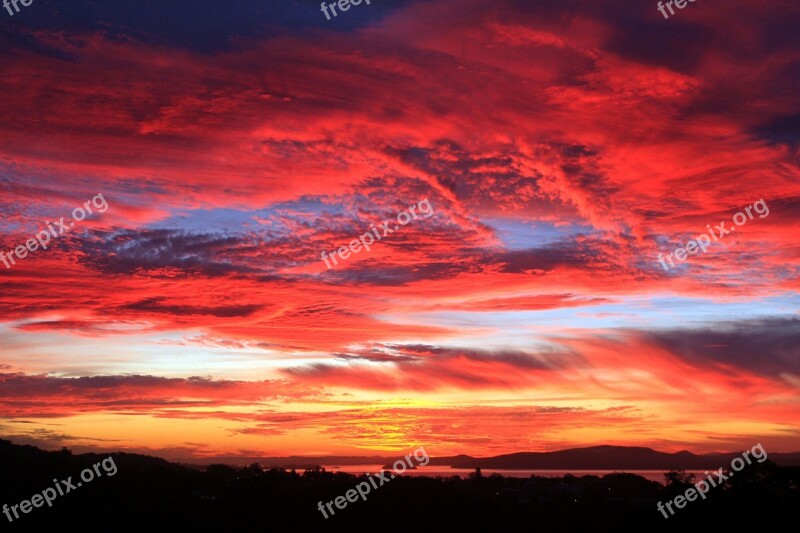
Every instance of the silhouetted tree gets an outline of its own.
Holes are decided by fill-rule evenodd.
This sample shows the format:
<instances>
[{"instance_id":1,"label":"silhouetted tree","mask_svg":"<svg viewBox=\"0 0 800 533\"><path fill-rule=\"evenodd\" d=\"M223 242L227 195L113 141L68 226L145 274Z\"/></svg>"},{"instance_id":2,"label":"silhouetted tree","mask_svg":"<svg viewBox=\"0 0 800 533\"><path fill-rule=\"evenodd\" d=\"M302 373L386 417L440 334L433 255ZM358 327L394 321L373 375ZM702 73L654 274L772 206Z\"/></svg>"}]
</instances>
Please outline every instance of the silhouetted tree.
<instances>
[{"instance_id":1,"label":"silhouetted tree","mask_svg":"<svg viewBox=\"0 0 800 533\"><path fill-rule=\"evenodd\" d=\"M677 485L679 489L693 484L695 478L695 474L686 474L685 470L671 470L664 474L667 486L670 487Z\"/></svg>"}]
</instances>

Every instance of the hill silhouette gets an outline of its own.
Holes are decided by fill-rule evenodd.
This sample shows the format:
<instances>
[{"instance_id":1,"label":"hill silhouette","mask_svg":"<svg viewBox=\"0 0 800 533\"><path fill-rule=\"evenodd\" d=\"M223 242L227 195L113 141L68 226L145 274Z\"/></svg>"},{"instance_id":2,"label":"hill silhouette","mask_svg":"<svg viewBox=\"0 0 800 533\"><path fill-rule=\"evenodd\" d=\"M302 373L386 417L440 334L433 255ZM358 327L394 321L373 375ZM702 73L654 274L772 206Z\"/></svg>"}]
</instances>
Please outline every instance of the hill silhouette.
<instances>
[{"instance_id":1,"label":"hill silhouette","mask_svg":"<svg viewBox=\"0 0 800 533\"><path fill-rule=\"evenodd\" d=\"M742 452L716 453L698 455L687 451L664 453L649 448L600 445L591 447L570 449L552 452L520 452L483 458L466 455L431 457L428 465L463 469L528 470L667 470L673 469L700 470L715 468L727 464ZM320 465L390 465L398 458L383 456L317 456L263 457L252 456L248 457L224 457L208 459L204 463L250 464L255 462L267 467L304 469ZM800 466L800 452L787 453L769 453L769 459L781 466Z\"/></svg>"},{"instance_id":2,"label":"hill silhouette","mask_svg":"<svg viewBox=\"0 0 800 533\"><path fill-rule=\"evenodd\" d=\"M10 524L0 513L5 531L79 530L85 532L199 531L203 532L298 531L442 531L649 531L690 531L750 527L781 532L796 530L793 520L800 505L800 467L781 467L770 461L750 465L710 492L706 501L695 501L667 520L655 509L658 501L669 501L692 485L685 473L669 472L669 484L663 485L632 474L619 473L602 476L579 476L514 478L476 473L465 480L457 476L439 478L399 476L369 494L366 502L359 499L326 520L317 509L318 502L330 502L368 478L314 467L302 472L263 468L256 464L238 467L219 464L204 467L179 465L154 457L124 453L74 455L69 450L47 451L0 440L0 504L15 505L70 475L76 481L81 470L112 456L118 469L113 476L102 476L55 500L52 507L35 508Z\"/></svg>"},{"instance_id":3,"label":"hill silhouette","mask_svg":"<svg viewBox=\"0 0 800 533\"><path fill-rule=\"evenodd\" d=\"M511 469L604 470L667 470L674 469L693 470L714 469L727 464L734 458L741 455L741 452L696 455L687 451L672 453L663 453L644 447L626 447L601 445L592 447L565 450L553 452L523 452L484 458L475 458L467 457L452 461L451 466L456 468ZM800 453L769 454L769 458L777 464L784 466L800 466Z\"/></svg>"}]
</instances>

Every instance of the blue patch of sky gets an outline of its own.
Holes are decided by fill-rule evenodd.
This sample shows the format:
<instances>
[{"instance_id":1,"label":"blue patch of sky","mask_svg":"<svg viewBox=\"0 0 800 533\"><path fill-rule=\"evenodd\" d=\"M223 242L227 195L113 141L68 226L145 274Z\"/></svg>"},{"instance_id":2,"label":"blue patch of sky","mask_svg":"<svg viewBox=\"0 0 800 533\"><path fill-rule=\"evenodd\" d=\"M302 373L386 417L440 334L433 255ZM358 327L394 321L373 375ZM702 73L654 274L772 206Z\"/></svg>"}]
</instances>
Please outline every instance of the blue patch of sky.
<instances>
[{"instance_id":1,"label":"blue patch of sky","mask_svg":"<svg viewBox=\"0 0 800 533\"><path fill-rule=\"evenodd\" d=\"M558 242L563 241L580 234L589 234L594 230L588 225L570 224L557 226L547 222L497 217L484 217L481 221L494 229L497 236L508 250L524 250L546 246Z\"/></svg>"},{"instance_id":2,"label":"blue patch of sky","mask_svg":"<svg viewBox=\"0 0 800 533\"><path fill-rule=\"evenodd\" d=\"M294 224L287 224L287 219L313 221L324 215L349 216L343 206L324 203L318 199L306 197L296 201L274 204L267 208L252 210L241 210L226 208L189 210L176 213L169 218L153 223L149 227L153 229L167 229L180 230L192 233L218 233L237 234L255 232L264 232L276 237L288 235L294 230Z\"/></svg>"},{"instance_id":3,"label":"blue patch of sky","mask_svg":"<svg viewBox=\"0 0 800 533\"><path fill-rule=\"evenodd\" d=\"M679 327L694 327L720 322L760 319L779 316L794 315L800 303L800 296L792 292L779 296L743 302L728 302L694 298L683 298L668 296L648 298L644 297L621 298L620 302L567 308L532 311L516 311L440 312L424 313L425 324L459 329L481 327L502 330L534 327L538 329L553 328L553 334L564 328L587 329L639 328L654 329L671 329ZM396 319L390 315L378 318L392 322Z\"/></svg>"}]
</instances>

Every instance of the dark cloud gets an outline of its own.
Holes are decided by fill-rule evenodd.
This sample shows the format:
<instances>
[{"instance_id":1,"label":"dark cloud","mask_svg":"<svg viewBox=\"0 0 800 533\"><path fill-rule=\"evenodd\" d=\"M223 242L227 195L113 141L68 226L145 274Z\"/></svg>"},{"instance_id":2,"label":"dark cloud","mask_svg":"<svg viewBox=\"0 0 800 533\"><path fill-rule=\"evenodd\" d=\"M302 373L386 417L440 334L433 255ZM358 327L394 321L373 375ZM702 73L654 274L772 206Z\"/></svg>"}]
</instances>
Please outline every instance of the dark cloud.
<instances>
[{"instance_id":1,"label":"dark cloud","mask_svg":"<svg viewBox=\"0 0 800 533\"><path fill-rule=\"evenodd\" d=\"M123 388L130 390L139 389L143 390L176 385L185 385L197 389L216 389L235 386L235 382L217 381L210 378L198 377L192 377L185 379L160 377L145 375L118 376L102 376L67 378L42 375L29 375L18 373L12 374L0 374L0 398L33 396L42 394L47 396L73 393L78 391L82 391L95 397L110 397L116 395L116 389Z\"/></svg>"},{"instance_id":2,"label":"dark cloud","mask_svg":"<svg viewBox=\"0 0 800 533\"><path fill-rule=\"evenodd\" d=\"M733 366L773 377L786 373L800 374L800 318L774 318L769 319L735 322L722 322L705 328L695 329L675 329L658 332L650 332L643 334L647 340L695 365L702 366L712 365L722 370L727 366Z\"/></svg>"},{"instance_id":3,"label":"dark cloud","mask_svg":"<svg viewBox=\"0 0 800 533\"><path fill-rule=\"evenodd\" d=\"M363 360L382 363L393 363L421 365L436 363L454 359L463 358L473 361L505 364L523 369L549 370L559 368L565 368L583 361L582 357L566 350L549 352L543 351L532 353L520 350L486 350L462 348L441 347L421 344L402 345L398 344L386 344L381 347L357 352L341 353L335 354L338 358L346 360Z\"/></svg>"},{"instance_id":4,"label":"dark cloud","mask_svg":"<svg viewBox=\"0 0 800 533\"><path fill-rule=\"evenodd\" d=\"M307 397L318 395L314 389L280 380L250 381L236 381L194 376L187 378L168 378L149 375L109 375L68 378L49 375L29 375L21 373L0 373L0 409L8 418L52 418L70 416L76 413L108 410L117 411L153 413L163 409L236 405L292 397Z\"/></svg>"},{"instance_id":5,"label":"dark cloud","mask_svg":"<svg viewBox=\"0 0 800 533\"><path fill-rule=\"evenodd\" d=\"M229 0L225 3L214 0L196 0L190 3L170 3L153 0L122 1L110 3L94 0L87 1L65 0L37 0L32 9L22 11L10 21L0 19L1 35L6 33L6 27L23 24L37 30L55 27L76 32L108 32L110 37L121 38L130 37L160 45L182 47L204 53L214 53L242 47L250 40L304 29L319 28L337 31L349 31L378 20L407 2L400 0L388 2L376 2L367 9L352 9L344 16L328 21L321 12L319 2L291 0ZM16 41L21 46L31 44L17 36Z\"/></svg>"},{"instance_id":6,"label":"dark cloud","mask_svg":"<svg viewBox=\"0 0 800 533\"><path fill-rule=\"evenodd\" d=\"M717 33L715 29L694 21L687 17L673 16L667 22L656 9L656 2L643 2L633 0L624 8L616 3L617 9L603 9L599 14L624 31L612 31L607 44L608 50L628 59L643 63L667 67L677 72L691 73L701 65L704 53L711 45Z\"/></svg>"},{"instance_id":7,"label":"dark cloud","mask_svg":"<svg viewBox=\"0 0 800 533\"><path fill-rule=\"evenodd\" d=\"M460 253L460 261L440 260L432 257L409 266L405 266L364 262L341 265L347 267L325 272L322 279L340 283L353 283L384 286L397 286L424 280L438 280L454 278L464 273L480 273L490 271L496 267L503 273L519 274L546 273L560 268L591 269L601 269L611 272L623 272L625 268L622 262L629 252L624 245L614 242L605 242L579 235L574 238L567 239L530 249L495 252L484 249L462 249L452 253Z\"/></svg>"},{"instance_id":8,"label":"dark cloud","mask_svg":"<svg viewBox=\"0 0 800 533\"><path fill-rule=\"evenodd\" d=\"M332 270L323 274L323 280L338 284L342 283L364 285L387 286L399 286L423 280L434 280L454 277L461 273L478 270L478 266L466 261L456 262L439 262L417 263L411 266L377 265L372 262L365 262L346 265L347 269Z\"/></svg>"},{"instance_id":9,"label":"dark cloud","mask_svg":"<svg viewBox=\"0 0 800 533\"><path fill-rule=\"evenodd\" d=\"M757 126L752 130L755 135L774 143L783 143L795 147L800 146L800 112L779 116L763 124ZM800 81L800 75L797 80Z\"/></svg>"},{"instance_id":10,"label":"dark cloud","mask_svg":"<svg viewBox=\"0 0 800 533\"><path fill-rule=\"evenodd\" d=\"M521 273L546 272L562 267L593 270L601 269L606 270L622 270L615 257L623 257L627 252L622 245L612 242L601 242L596 239L590 239L579 236L573 239L560 241L540 247L525 250L511 251L495 255L490 262L502 265L502 271L509 273Z\"/></svg>"},{"instance_id":11,"label":"dark cloud","mask_svg":"<svg viewBox=\"0 0 800 533\"><path fill-rule=\"evenodd\" d=\"M549 353L545 352L533 353L515 350L486 350L440 347L429 345L387 345L387 347L397 350L402 353L415 354L420 357L431 357L441 359L448 359L462 357L475 361L502 363L521 368L534 369L542 369L565 368L581 361L581 357L573 353L561 352L555 352Z\"/></svg>"},{"instance_id":12,"label":"dark cloud","mask_svg":"<svg viewBox=\"0 0 800 533\"><path fill-rule=\"evenodd\" d=\"M256 245L252 240L237 236L206 234L194 234L176 230L158 229L138 231L127 230L109 234L105 233L98 239L85 242L83 246L85 254L80 260L88 266L111 274L158 270L168 268L177 269L184 275L201 274L212 276L219 276L232 273L253 272L251 268L225 260L246 249L255 249Z\"/></svg>"},{"instance_id":13,"label":"dark cloud","mask_svg":"<svg viewBox=\"0 0 800 533\"><path fill-rule=\"evenodd\" d=\"M138 302L122 306L122 309L128 309L148 312L181 315L204 315L222 317L243 317L251 315L264 306L255 304L232 306L209 307L182 305L173 305L162 303L166 299L155 297L142 300Z\"/></svg>"}]
</instances>

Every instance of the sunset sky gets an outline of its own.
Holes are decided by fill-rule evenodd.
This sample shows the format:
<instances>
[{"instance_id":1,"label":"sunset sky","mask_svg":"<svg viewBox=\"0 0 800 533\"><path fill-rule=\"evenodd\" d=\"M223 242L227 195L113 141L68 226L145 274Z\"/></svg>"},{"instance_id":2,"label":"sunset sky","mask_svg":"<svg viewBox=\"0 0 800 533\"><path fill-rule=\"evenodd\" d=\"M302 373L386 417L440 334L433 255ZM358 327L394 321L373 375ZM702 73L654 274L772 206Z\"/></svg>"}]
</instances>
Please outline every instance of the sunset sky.
<instances>
[{"instance_id":1,"label":"sunset sky","mask_svg":"<svg viewBox=\"0 0 800 533\"><path fill-rule=\"evenodd\" d=\"M327 20L317 1L35 1L12 16L0 9L0 252L8 253L100 193L109 205L7 269L0 262L0 437L51 449L137 451L174 459L231 455L388 454L422 445L430 455L484 455L608 444L701 452L739 450L760 442L768 452L800 451L800 171L798 165L800 110L800 4L795 0L697 0L666 21L652 0L460 0L408 1L371 0ZM769 210L666 271L657 258L674 250L761 199ZM320 258L427 198L433 210L329 269Z\"/></svg>"}]
</instances>

